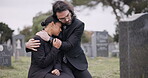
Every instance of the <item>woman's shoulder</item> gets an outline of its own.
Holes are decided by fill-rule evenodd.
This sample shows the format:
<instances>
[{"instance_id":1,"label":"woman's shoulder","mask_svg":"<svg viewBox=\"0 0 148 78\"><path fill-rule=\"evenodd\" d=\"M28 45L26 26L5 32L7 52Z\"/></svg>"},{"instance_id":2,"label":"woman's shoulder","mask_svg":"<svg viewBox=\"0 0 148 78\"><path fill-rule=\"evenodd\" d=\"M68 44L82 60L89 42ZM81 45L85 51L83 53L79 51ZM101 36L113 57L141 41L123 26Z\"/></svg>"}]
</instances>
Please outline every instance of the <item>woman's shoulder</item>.
<instances>
[{"instance_id":1,"label":"woman's shoulder","mask_svg":"<svg viewBox=\"0 0 148 78\"><path fill-rule=\"evenodd\" d=\"M40 40L40 42L44 42L44 41L40 36L36 35L32 38L36 40Z\"/></svg>"}]
</instances>

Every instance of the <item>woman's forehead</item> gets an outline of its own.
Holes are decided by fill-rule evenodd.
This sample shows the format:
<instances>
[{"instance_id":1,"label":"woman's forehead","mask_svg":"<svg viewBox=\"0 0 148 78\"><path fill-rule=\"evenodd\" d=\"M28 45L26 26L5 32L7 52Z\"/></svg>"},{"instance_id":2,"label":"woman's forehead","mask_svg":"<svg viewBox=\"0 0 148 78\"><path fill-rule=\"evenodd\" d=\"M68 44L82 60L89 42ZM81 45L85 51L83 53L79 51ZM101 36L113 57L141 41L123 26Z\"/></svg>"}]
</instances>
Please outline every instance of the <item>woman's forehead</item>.
<instances>
[{"instance_id":1,"label":"woman's forehead","mask_svg":"<svg viewBox=\"0 0 148 78\"><path fill-rule=\"evenodd\" d=\"M59 22L57 22L54 24L62 26L63 25Z\"/></svg>"}]
</instances>

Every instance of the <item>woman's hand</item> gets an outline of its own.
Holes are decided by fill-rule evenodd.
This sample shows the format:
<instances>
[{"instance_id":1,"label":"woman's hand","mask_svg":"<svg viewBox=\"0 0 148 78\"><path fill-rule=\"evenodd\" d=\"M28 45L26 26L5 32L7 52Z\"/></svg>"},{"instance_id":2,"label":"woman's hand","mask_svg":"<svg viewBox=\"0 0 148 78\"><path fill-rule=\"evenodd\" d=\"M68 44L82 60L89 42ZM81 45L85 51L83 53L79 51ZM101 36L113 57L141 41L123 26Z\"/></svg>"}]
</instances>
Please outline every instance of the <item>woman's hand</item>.
<instances>
[{"instance_id":1,"label":"woman's hand","mask_svg":"<svg viewBox=\"0 0 148 78\"><path fill-rule=\"evenodd\" d=\"M60 71L58 69L54 69L51 73L58 76L60 75Z\"/></svg>"},{"instance_id":2,"label":"woman's hand","mask_svg":"<svg viewBox=\"0 0 148 78\"><path fill-rule=\"evenodd\" d=\"M62 44L61 40L60 40L56 38L54 39L53 40L53 46L57 48L58 50L60 48Z\"/></svg>"}]
</instances>

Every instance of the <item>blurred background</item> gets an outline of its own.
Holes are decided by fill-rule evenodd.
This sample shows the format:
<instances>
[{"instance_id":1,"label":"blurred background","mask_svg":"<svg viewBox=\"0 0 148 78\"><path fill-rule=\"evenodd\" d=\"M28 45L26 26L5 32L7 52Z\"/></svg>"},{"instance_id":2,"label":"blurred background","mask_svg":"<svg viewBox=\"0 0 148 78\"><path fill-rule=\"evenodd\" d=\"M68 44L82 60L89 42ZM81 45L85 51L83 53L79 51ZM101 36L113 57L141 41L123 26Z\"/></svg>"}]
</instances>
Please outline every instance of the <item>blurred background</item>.
<instances>
[{"instance_id":1,"label":"blurred background","mask_svg":"<svg viewBox=\"0 0 148 78\"><path fill-rule=\"evenodd\" d=\"M84 22L85 24L85 30L82 37L82 47L86 54L89 61L89 65L90 65L89 69L94 78L119 78L119 58L118 60L119 54L119 46L118 42L119 36L119 22L122 20L126 20L126 18L138 13L147 13L148 11L148 1L146 0L65 0L72 4L73 4L74 8L77 18ZM25 42L26 42L31 38L32 38L35 33L43 29L42 28L40 24L40 23L45 20L48 16L52 14L52 4L57 0L0 0L0 44L3 46L0 46L0 50L1 52L0 57L1 61L0 62L2 66L0 69L0 78L26 78L29 65L30 65L30 53L26 53L25 50ZM7 55L6 50L10 56L11 57L3 57L3 56ZM26 68L22 68L21 63ZM11 71L17 71L12 74L9 74L13 72ZM19 71L23 69L22 73ZM19 72L20 74L15 74ZM4 67L7 66L8 64L8 67Z\"/></svg>"},{"instance_id":2,"label":"blurred background","mask_svg":"<svg viewBox=\"0 0 148 78\"><path fill-rule=\"evenodd\" d=\"M53 4L54 0L17 0L1 0L0 5L0 11L1 9L0 16L0 22L5 23L10 29L14 30L13 34L16 35L20 33L20 32L24 34L23 31L24 30L28 28L29 31L29 27L31 29L33 29L29 32L33 32L32 36L33 34L40 30L41 30L40 22L44 20L47 16L51 14L52 6L52 2ZM112 37L115 32L116 25L115 24L116 20L115 15L114 15L111 7L106 6L100 2L100 3L96 5L96 3L92 3L90 7L90 4L91 0L90 1L88 0L85 1L81 0L82 1L77 0L73 1L73 2L69 0L74 6L75 8L75 12L77 16L77 17L85 23L85 30L92 31L100 31L107 30ZM26 35L29 36L29 34Z\"/></svg>"}]
</instances>

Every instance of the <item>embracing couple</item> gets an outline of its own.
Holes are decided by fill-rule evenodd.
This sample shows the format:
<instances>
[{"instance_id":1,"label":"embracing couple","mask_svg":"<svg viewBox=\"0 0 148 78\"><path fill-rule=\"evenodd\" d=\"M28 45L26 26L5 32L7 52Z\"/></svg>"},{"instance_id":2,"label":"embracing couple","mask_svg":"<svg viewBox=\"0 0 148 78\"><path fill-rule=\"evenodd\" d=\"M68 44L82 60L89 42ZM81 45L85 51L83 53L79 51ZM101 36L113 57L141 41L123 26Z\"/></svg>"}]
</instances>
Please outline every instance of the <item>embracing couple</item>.
<instances>
[{"instance_id":1,"label":"embracing couple","mask_svg":"<svg viewBox=\"0 0 148 78\"><path fill-rule=\"evenodd\" d=\"M66 2L64 1L56 1L53 5L52 9L53 13L51 16L50 16L43 22L40 24L43 26L43 30L39 32L37 32L34 38L29 40L26 44L26 51L29 52L31 51L32 55L31 56L31 63L28 75L28 78L92 78L88 70L87 71L88 65L87 60L83 51L80 45L81 43L81 37L83 33L84 29L84 23L77 19L73 10L73 7Z\"/></svg>"}]
</instances>

